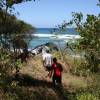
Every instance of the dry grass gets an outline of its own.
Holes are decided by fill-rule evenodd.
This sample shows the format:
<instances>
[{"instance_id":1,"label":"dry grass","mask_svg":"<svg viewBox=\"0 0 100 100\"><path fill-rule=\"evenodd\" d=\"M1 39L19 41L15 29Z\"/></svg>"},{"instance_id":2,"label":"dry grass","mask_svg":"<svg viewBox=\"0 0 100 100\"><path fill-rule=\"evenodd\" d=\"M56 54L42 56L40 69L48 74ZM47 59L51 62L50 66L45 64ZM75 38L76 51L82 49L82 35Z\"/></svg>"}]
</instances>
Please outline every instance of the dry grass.
<instances>
[{"instance_id":1,"label":"dry grass","mask_svg":"<svg viewBox=\"0 0 100 100\"><path fill-rule=\"evenodd\" d=\"M19 86L14 88L14 92L15 94L12 93L13 97L16 97L19 98L15 100L20 100L49 100L69 100L66 98L70 95L68 94L74 92L78 89L82 88L86 88L88 83L87 79L83 77L80 77L72 75L71 74L66 72L66 68L64 68L64 69L62 76L62 80L63 86L62 88L56 87L55 89L52 85L52 79L51 79L48 77L46 77L48 73L43 66L42 61L42 56L40 55L38 55L33 58L32 57L28 59L28 60L27 64L23 64L23 66L20 71L20 75L21 75L19 82ZM64 65L62 66L66 67L64 63L59 60L58 61ZM7 94L7 98L9 98L8 96ZM68 64L67 67L69 67Z\"/></svg>"},{"instance_id":2,"label":"dry grass","mask_svg":"<svg viewBox=\"0 0 100 100\"><path fill-rule=\"evenodd\" d=\"M52 79L51 79L47 77L46 77L48 73L47 70L46 72L42 64L42 59L41 55L39 55L33 58L30 58L27 64L25 64L27 65L23 67L21 71L22 73L30 75L35 78L38 79L44 80L50 82L52 82ZM62 74L63 78L62 82L64 86L68 88L71 87L75 88L75 89L79 88L83 87L81 88L87 87L87 79L83 77L80 77L72 75L68 73L65 72L67 71L63 71L63 76Z\"/></svg>"}]
</instances>

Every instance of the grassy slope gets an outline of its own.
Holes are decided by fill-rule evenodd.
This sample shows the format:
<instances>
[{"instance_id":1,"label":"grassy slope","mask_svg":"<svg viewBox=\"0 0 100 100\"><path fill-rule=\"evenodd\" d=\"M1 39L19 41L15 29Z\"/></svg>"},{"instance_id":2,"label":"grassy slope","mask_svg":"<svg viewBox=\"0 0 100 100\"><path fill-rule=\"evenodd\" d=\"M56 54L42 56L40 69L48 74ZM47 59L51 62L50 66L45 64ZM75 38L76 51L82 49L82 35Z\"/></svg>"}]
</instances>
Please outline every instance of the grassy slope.
<instances>
[{"instance_id":1,"label":"grassy slope","mask_svg":"<svg viewBox=\"0 0 100 100\"><path fill-rule=\"evenodd\" d=\"M64 72L63 73L63 78L62 83L63 81L63 87L62 89L56 88L55 89L52 85L52 79L51 79L48 77L46 77L48 73L44 68L42 64L42 60L41 55L39 55L37 56L29 59L27 64L25 64L24 68L23 66L20 72L22 74L25 76L24 81L21 87L22 89L23 95L27 95L26 97L22 97L22 98L27 99L27 97L31 99L33 98L37 100L62 100L67 99L67 94L65 93L72 93L76 90L80 88L84 88L87 87L87 79L83 78L85 77L80 77L74 76L68 73ZM27 92L28 90L28 94Z\"/></svg>"}]
</instances>

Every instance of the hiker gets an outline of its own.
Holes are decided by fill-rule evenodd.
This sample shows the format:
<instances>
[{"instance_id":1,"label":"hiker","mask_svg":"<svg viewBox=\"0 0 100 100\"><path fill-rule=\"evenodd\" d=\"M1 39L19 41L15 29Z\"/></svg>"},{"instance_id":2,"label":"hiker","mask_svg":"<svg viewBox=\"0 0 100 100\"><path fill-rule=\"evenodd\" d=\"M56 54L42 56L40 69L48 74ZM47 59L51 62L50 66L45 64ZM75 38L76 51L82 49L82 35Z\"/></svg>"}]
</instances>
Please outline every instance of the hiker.
<instances>
[{"instance_id":1,"label":"hiker","mask_svg":"<svg viewBox=\"0 0 100 100\"><path fill-rule=\"evenodd\" d=\"M53 62L51 72L50 70L49 75L50 79L52 76L53 85L55 86L57 82L60 86L62 83L62 73L63 69L61 64L57 62L57 59L55 58L53 58ZM53 72L53 76L52 74Z\"/></svg>"},{"instance_id":2,"label":"hiker","mask_svg":"<svg viewBox=\"0 0 100 100\"><path fill-rule=\"evenodd\" d=\"M45 70L50 71L51 70L52 62L52 53L51 55L48 49L44 54L43 52L43 66L47 69Z\"/></svg>"}]
</instances>

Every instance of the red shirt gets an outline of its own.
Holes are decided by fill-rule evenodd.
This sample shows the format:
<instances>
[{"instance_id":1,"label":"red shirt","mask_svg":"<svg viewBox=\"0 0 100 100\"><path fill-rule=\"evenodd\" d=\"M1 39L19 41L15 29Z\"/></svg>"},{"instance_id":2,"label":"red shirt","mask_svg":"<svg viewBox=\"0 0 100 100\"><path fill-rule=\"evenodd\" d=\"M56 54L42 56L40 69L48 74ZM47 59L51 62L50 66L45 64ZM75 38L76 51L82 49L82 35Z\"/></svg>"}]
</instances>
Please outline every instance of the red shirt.
<instances>
[{"instance_id":1,"label":"red shirt","mask_svg":"<svg viewBox=\"0 0 100 100\"><path fill-rule=\"evenodd\" d=\"M52 66L52 70L54 70L54 76L61 77L61 73L63 69L62 70L62 65L59 63L53 63Z\"/></svg>"}]
</instances>

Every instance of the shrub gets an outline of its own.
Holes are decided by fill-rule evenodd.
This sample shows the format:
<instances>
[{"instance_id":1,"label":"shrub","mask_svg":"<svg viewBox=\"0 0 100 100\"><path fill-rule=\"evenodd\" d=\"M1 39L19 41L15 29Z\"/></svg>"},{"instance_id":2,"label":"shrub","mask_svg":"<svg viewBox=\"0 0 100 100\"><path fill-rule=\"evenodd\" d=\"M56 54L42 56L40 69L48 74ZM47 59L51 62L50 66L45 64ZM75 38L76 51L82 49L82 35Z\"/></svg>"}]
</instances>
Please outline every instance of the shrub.
<instances>
[{"instance_id":1,"label":"shrub","mask_svg":"<svg viewBox=\"0 0 100 100\"><path fill-rule=\"evenodd\" d=\"M99 98L93 94L91 93L86 92L84 93L83 93L76 95L76 100L99 100Z\"/></svg>"}]
</instances>

